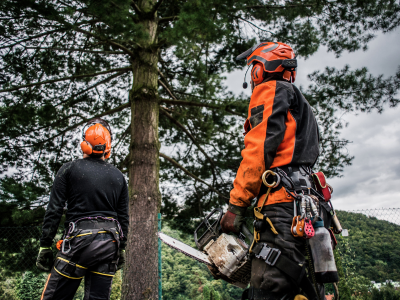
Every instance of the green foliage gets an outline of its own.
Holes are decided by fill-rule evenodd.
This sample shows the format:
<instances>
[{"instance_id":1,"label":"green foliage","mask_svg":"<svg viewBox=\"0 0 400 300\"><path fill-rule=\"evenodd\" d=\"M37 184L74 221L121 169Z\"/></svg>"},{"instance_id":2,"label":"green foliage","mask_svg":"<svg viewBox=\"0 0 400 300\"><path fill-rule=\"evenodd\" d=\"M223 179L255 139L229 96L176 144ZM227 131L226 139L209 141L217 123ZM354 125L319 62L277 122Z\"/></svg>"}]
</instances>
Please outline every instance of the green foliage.
<instances>
[{"instance_id":1,"label":"green foliage","mask_svg":"<svg viewBox=\"0 0 400 300\"><path fill-rule=\"evenodd\" d=\"M158 92L160 104L159 133L161 149L192 174L209 183L223 195L228 195L241 158L240 152L243 148L242 126L246 117L248 100L227 91L221 74L242 68L245 62L234 60L236 56L260 40L274 40L289 43L300 57L308 57L317 51L321 45L338 55L344 52L365 49L375 34L396 29L400 22L400 6L396 0L275 1L247 0L188 0L164 1L152 11L149 1L141 1L135 6L131 0L105 0L100 2L81 0L32 0L16 1L6 0L0 2L0 33L3 38L0 48L0 173L3 177L0 189L0 203L12 206L0 210L0 218L12 223L13 210L28 210L40 204L45 206L54 175L63 163L78 157L79 131L87 119L100 114L110 122L115 134L111 162L127 174L129 166L130 132L131 117L128 102L138 96L138 91L130 91L135 67L141 63L139 52L158 53L159 87ZM347 67L342 70L329 69L309 75L313 84L304 91L314 109L321 127L322 141L322 154L319 167L329 176L338 176L352 158L343 149L349 141L340 139L339 134L343 124L336 120L336 112L382 110L386 102L395 107L398 102L399 74L390 78L374 77L366 69L354 70ZM162 211L164 215L183 218L200 216L225 202L207 186L194 180L168 160L160 159L160 179L163 202ZM142 26L147 20L157 21L156 42L151 44ZM21 214L15 215L15 222L38 223L40 215L28 216ZM197 106L180 105L164 102L174 98L187 101Z\"/></svg>"},{"instance_id":2,"label":"green foliage","mask_svg":"<svg viewBox=\"0 0 400 300\"><path fill-rule=\"evenodd\" d=\"M119 300L121 297L122 279L122 271L120 270L118 270L113 278L112 284L112 288L111 293L110 300Z\"/></svg>"},{"instance_id":3,"label":"green foliage","mask_svg":"<svg viewBox=\"0 0 400 300\"><path fill-rule=\"evenodd\" d=\"M41 295L46 281L46 277L42 275L38 276L39 275L32 273L34 272L26 271L22 276L22 277L17 286L17 293L19 300L35 300L39 299Z\"/></svg>"},{"instance_id":4,"label":"green foliage","mask_svg":"<svg viewBox=\"0 0 400 300\"><path fill-rule=\"evenodd\" d=\"M162 245L162 278L163 300L201 300L205 299L214 300L227 300L240 299L242 293L242 289L233 286L221 280L214 280L208 269L205 265L198 262L176 251L165 245ZM182 241L191 246L195 246L191 235L187 235L183 236L176 231L164 226L163 232Z\"/></svg>"},{"instance_id":5,"label":"green foliage","mask_svg":"<svg viewBox=\"0 0 400 300\"><path fill-rule=\"evenodd\" d=\"M20 300L17 297L16 292L16 288L17 284L20 280L18 276L20 275L18 274L13 273L13 277L7 275L4 271L0 271L0 300Z\"/></svg>"},{"instance_id":6,"label":"green foliage","mask_svg":"<svg viewBox=\"0 0 400 300\"><path fill-rule=\"evenodd\" d=\"M344 270L351 270L352 274L347 274L350 279L356 274L365 278L371 281L380 282L384 282L387 280L400 281L400 229L398 225L361 214L350 213L342 211L338 211L338 216L343 228L349 228L349 237L341 238L339 247L343 258L343 264Z\"/></svg>"},{"instance_id":7,"label":"green foliage","mask_svg":"<svg viewBox=\"0 0 400 300\"><path fill-rule=\"evenodd\" d=\"M400 291L395 289L392 284L389 284L385 285L379 290L375 288L372 290L372 294L365 297L363 298L366 300L370 300L368 299L375 300L400 300Z\"/></svg>"}]
</instances>

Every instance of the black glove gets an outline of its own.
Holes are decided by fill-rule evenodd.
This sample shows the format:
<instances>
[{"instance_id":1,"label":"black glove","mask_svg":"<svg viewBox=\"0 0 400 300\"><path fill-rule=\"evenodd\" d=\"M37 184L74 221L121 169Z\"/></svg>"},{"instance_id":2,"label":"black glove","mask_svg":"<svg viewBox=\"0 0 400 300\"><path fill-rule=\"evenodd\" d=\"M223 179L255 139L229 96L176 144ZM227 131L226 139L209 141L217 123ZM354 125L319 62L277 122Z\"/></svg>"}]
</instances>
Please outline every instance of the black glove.
<instances>
[{"instance_id":1,"label":"black glove","mask_svg":"<svg viewBox=\"0 0 400 300\"><path fill-rule=\"evenodd\" d=\"M247 208L248 207L241 207L231 204L229 204L228 210L225 214L221 220L220 224L223 232L226 233L232 232L237 233L241 232L241 228L245 221L245 216L244 218Z\"/></svg>"},{"instance_id":2,"label":"black glove","mask_svg":"<svg viewBox=\"0 0 400 300\"><path fill-rule=\"evenodd\" d=\"M37 268L43 271L49 272L51 269L53 265L54 260L53 259L53 253L50 247L40 247L40 248L36 263Z\"/></svg>"},{"instance_id":3,"label":"black glove","mask_svg":"<svg viewBox=\"0 0 400 300\"><path fill-rule=\"evenodd\" d=\"M119 256L118 264L117 266L117 270L120 270L124 266L126 259L126 254L125 249L120 249Z\"/></svg>"}]
</instances>

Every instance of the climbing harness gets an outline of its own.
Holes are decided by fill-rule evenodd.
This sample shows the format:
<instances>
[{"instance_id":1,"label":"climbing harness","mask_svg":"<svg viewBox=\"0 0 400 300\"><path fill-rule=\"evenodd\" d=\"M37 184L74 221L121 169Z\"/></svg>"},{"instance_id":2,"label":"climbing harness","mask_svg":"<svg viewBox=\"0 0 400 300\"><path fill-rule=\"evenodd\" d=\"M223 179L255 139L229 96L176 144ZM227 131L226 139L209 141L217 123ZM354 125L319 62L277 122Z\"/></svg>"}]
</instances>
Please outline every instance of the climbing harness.
<instances>
[{"instance_id":1,"label":"climbing harness","mask_svg":"<svg viewBox=\"0 0 400 300\"><path fill-rule=\"evenodd\" d=\"M81 218L74 222L70 222L69 225L67 233L62 240L58 241L57 244L57 249L59 245L60 242L60 249L63 254L68 254L71 250L71 240L77 237L78 233L71 237L72 232L73 234L77 228L77 224L82 221L87 220L98 220L114 222L116 223L119 236L119 240L123 239L124 235L121 227L119 222L116 219L109 217L95 216L97 217L85 217ZM66 244L68 243L67 250L66 248Z\"/></svg>"},{"instance_id":2,"label":"climbing harness","mask_svg":"<svg viewBox=\"0 0 400 300\"><path fill-rule=\"evenodd\" d=\"M271 229L274 234L278 235L278 233L273 225L271 221L266 214L262 214L261 211L265 204L267 200L269 194L272 188L274 188L278 186L280 182L280 176L271 170L268 170L263 173L262 177L262 181L268 188L261 206L254 208L254 213L255 219L253 224L254 226L254 238L249 250L249 253L252 253L252 251L254 244L259 242L260 238L260 232L266 229L266 223L270 224ZM270 175L272 176L276 176L277 180L271 183L267 183L267 179Z\"/></svg>"}]
</instances>

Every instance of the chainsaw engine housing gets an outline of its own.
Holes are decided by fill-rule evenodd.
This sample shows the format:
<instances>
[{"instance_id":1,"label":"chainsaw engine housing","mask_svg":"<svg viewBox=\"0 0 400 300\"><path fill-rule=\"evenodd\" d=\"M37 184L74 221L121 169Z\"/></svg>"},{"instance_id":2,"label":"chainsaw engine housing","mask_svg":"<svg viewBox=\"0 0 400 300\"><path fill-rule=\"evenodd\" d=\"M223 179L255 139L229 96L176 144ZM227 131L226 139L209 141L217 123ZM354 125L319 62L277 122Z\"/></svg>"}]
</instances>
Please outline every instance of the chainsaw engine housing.
<instances>
[{"instance_id":1,"label":"chainsaw engine housing","mask_svg":"<svg viewBox=\"0 0 400 300\"><path fill-rule=\"evenodd\" d=\"M229 279L231 283L241 288L246 288L250 281L251 273L251 262L248 258L248 245L240 239L234 236L223 233L215 240L210 240L203 250L218 269L218 271Z\"/></svg>"}]
</instances>

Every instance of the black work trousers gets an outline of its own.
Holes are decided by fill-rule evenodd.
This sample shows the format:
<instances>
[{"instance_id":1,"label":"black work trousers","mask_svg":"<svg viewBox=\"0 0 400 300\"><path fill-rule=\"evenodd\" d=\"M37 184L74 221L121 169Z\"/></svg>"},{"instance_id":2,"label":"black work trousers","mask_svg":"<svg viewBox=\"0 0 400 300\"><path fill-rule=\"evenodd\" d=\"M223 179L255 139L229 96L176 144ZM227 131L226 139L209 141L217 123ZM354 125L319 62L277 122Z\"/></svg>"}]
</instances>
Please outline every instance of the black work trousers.
<instances>
[{"instance_id":1,"label":"black work trousers","mask_svg":"<svg viewBox=\"0 0 400 300\"><path fill-rule=\"evenodd\" d=\"M277 235L272 232L269 225L266 230L260 234L260 243L267 243L269 247L281 249L281 254L299 264L305 264L306 241L302 238L295 238L291 232L291 227L294 214L294 203L283 203L268 205L262 209L262 213L267 215L270 219L279 235ZM254 300L275 300L288 299L292 300L295 296L301 292L298 286L286 275L276 267L268 265L261 259L253 258L252 263L251 286L255 289ZM320 289L321 299L325 299L323 285Z\"/></svg>"},{"instance_id":2,"label":"black work trousers","mask_svg":"<svg viewBox=\"0 0 400 300\"><path fill-rule=\"evenodd\" d=\"M110 297L112 280L116 270L115 260L117 256L118 248L118 243L112 234L106 231L90 230L84 230L71 240L70 251L65 254L60 251L57 255L54 265L48 278L42 295L41 300L72 300L83 278L85 278L85 293L84 300L108 300ZM92 239L91 243L82 247L87 239ZM94 240L91 234L96 234Z\"/></svg>"}]
</instances>

